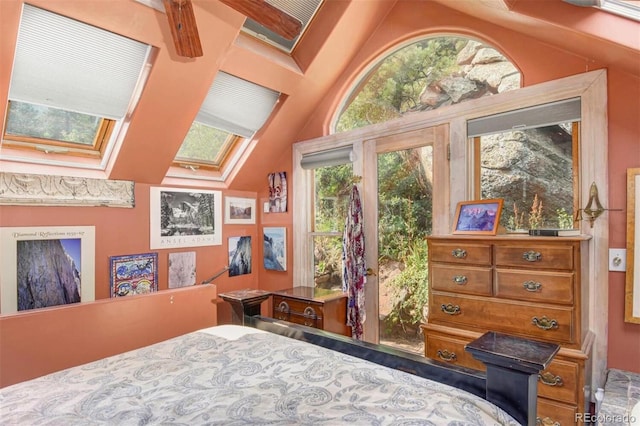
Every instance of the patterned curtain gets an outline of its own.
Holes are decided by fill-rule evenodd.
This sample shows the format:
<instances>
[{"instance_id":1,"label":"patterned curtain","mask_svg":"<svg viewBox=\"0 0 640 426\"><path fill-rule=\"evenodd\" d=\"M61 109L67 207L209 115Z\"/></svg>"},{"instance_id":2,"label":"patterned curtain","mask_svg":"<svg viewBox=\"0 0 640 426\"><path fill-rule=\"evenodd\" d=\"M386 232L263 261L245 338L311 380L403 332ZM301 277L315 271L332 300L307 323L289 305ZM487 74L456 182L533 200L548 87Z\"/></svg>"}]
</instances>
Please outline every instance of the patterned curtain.
<instances>
[{"instance_id":1,"label":"patterned curtain","mask_svg":"<svg viewBox=\"0 0 640 426\"><path fill-rule=\"evenodd\" d=\"M363 339L363 325L365 320L364 291L364 285L366 281L365 250L362 207L359 192L355 184L352 189L345 225L343 240L343 289L348 295L347 318L347 325L352 327L352 337L359 340Z\"/></svg>"}]
</instances>

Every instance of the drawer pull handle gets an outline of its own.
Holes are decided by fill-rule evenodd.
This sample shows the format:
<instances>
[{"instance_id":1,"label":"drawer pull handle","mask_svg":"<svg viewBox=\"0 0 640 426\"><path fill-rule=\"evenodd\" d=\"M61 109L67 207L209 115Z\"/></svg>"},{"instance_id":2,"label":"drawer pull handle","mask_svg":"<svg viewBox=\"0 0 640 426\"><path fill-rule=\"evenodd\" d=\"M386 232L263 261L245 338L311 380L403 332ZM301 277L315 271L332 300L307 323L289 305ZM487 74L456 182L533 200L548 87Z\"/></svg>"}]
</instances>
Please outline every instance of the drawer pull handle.
<instances>
[{"instance_id":1,"label":"drawer pull handle","mask_svg":"<svg viewBox=\"0 0 640 426\"><path fill-rule=\"evenodd\" d=\"M523 253L523 258L525 261L532 262L537 262L542 260L542 254L538 252L531 250Z\"/></svg>"},{"instance_id":2,"label":"drawer pull handle","mask_svg":"<svg viewBox=\"0 0 640 426\"><path fill-rule=\"evenodd\" d=\"M317 315L315 311L312 307L306 307L303 313L304 316L310 318L314 320L317 319Z\"/></svg>"},{"instance_id":3,"label":"drawer pull handle","mask_svg":"<svg viewBox=\"0 0 640 426\"><path fill-rule=\"evenodd\" d=\"M303 310L304 321L304 325L306 326L315 327L315 323L317 319L317 316L315 310L311 307L306 307L304 311Z\"/></svg>"},{"instance_id":4,"label":"drawer pull handle","mask_svg":"<svg viewBox=\"0 0 640 426\"><path fill-rule=\"evenodd\" d=\"M444 361L448 362L452 362L457 360L457 355L453 352L451 352L445 349L446 350L438 350L437 352L437 356Z\"/></svg>"},{"instance_id":5,"label":"drawer pull handle","mask_svg":"<svg viewBox=\"0 0 640 426\"><path fill-rule=\"evenodd\" d=\"M279 312L288 314L290 311L289 305L285 301L281 301L276 310Z\"/></svg>"},{"instance_id":6,"label":"drawer pull handle","mask_svg":"<svg viewBox=\"0 0 640 426\"><path fill-rule=\"evenodd\" d=\"M544 418L537 417L536 420L536 425L539 426L560 426L562 425L558 422L548 417L544 417Z\"/></svg>"},{"instance_id":7,"label":"drawer pull handle","mask_svg":"<svg viewBox=\"0 0 640 426\"><path fill-rule=\"evenodd\" d=\"M526 291L533 292L537 292L541 290L542 284L538 282L532 281L524 281L523 286Z\"/></svg>"},{"instance_id":8,"label":"drawer pull handle","mask_svg":"<svg viewBox=\"0 0 640 426\"><path fill-rule=\"evenodd\" d=\"M452 256L459 259L463 259L466 258L467 254L466 250L458 248L452 251Z\"/></svg>"},{"instance_id":9,"label":"drawer pull handle","mask_svg":"<svg viewBox=\"0 0 640 426\"><path fill-rule=\"evenodd\" d=\"M532 319L532 323L538 327L544 330L557 329L558 327L558 322L554 319L549 319L545 316L541 317L543 318L538 319L537 317L533 317Z\"/></svg>"},{"instance_id":10,"label":"drawer pull handle","mask_svg":"<svg viewBox=\"0 0 640 426\"><path fill-rule=\"evenodd\" d=\"M545 385L550 386L556 386L560 387L564 385L562 378L560 376L556 376L550 372L546 372L548 373L540 374L538 376L539 380Z\"/></svg>"},{"instance_id":11,"label":"drawer pull handle","mask_svg":"<svg viewBox=\"0 0 640 426\"><path fill-rule=\"evenodd\" d=\"M458 305L446 304L447 305L443 304L441 306L442 313L443 312L449 315L457 315L461 313L460 307Z\"/></svg>"},{"instance_id":12,"label":"drawer pull handle","mask_svg":"<svg viewBox=\"0 0 640 426\"><path fill-rule=\"evenodd\" d=\"M467 282L468 281L466 276L462 275L458 275L453 277L453 281L455 284L462 285L466 284Z\"/></svg>"}]
</instances>

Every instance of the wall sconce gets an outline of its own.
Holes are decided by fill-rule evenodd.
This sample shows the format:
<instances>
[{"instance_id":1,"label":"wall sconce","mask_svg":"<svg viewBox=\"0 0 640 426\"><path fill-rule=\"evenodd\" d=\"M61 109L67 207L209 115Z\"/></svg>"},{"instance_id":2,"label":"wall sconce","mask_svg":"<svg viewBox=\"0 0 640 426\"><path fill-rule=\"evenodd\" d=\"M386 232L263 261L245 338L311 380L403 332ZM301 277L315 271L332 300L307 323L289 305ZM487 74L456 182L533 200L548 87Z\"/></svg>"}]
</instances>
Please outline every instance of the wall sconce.
<instances>
[{"instance_id":1,"label":"wall sconce","mask_svg":"<svg viewBox=\"0 0 640 426\"><path fill-rule=\"evenodd\" d=\"M592 229L594 224L594 223L597 218L605 211L620 211L623 209L607 209L603 207L599 199L598 194L598 189L594 181L590 188L589 194L589 198L587 204L584 209L579 209L576 215L576 221L583 220L585 219L583 216L584 215L589 222Z\"/></svg>"}]
</instances>

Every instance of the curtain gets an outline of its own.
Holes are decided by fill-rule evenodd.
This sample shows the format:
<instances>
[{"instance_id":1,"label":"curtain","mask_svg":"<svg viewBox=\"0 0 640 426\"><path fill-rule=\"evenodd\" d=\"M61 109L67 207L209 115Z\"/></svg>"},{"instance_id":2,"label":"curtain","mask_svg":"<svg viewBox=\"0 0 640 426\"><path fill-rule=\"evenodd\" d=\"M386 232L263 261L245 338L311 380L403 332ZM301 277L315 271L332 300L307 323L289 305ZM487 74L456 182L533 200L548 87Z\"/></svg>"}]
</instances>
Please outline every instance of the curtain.
<instances>
[{"instance_id":1,"label":"curtain","mask_svg":"<svg viewBox=\"0 0 640 426\"><path fill-rule=\"evenodd\" d=\"M347 317L347 325L352 328L352 337L359 340L363 339L363 325L365 320L364 291L364 285L366 281L365 251L363 221L362 206L358 189L354 184L351 193L343 237L343 290L348 294Z\"/></svg>"}]
</instances>

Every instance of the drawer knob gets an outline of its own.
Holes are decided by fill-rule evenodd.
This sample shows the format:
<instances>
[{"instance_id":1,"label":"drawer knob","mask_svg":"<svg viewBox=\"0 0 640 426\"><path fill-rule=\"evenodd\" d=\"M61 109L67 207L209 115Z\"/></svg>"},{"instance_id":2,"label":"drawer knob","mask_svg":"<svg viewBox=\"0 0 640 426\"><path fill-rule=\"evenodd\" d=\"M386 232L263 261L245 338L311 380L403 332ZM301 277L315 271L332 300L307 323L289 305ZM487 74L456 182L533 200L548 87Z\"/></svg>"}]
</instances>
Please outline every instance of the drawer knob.
<instances>
[{"instance_id":1,"label":"drawer knob","mask_svg":"<svg viewBox=\"0 0 640 426\"><path fill-rule=\"evenodd\" d=\"M452 256L459 259L463 259L466 258L467 254L466 250L458 248L453 250L452 251Z\"/></svg>"},{"instance_id":2,"label":"drawer knob","mask_svg":"<svg viewBox=\"0 0 640 426\"><path fill-rule=\"evenodd\" d=\"M282 300L276 309L278 312L285 313L289 313L290 311L290 309L288 303Z\"/></svg>"},{"instance_id":3,"label":"drawer knob","mask_svg":"<svg viewBox=\"0 0 640 426\"><path fill-rule=\"evenodd\" d=\"M538 252L531 250L523 253L523 258L525 261L532 262L537 262L542 260L542 254Z\"/></svg>"},{"instance_id":4,"label":"drawer knob","mask_svg":"<svg viewBox=\"0 0 640 426\"><path fill-rule=\"evenodd\" d=\"M458 275L453 277L453 281L455 284L462 285L466 284L467 282L468 281L466 276L462 275Z\"/></svg>"},{"instance_id":5,"label":"drawer knob","mask_svg":"<svg viewBox=\"0 0 640 426\"><path fill-rule=\"evenodd\" d=\"M537 317L533 317L531 322L539 328L544 330L557 329L558 327L558 322L554 319L549 319L545 316L541 317L543 318L538 319Z\"/></svg>"},{"instance_id":6,"label":"drawer knob","mask_svg":"<svg viewBox=\"0 0 640 426\"><path fill-rule=\"evenodd\" d=\"M533 292L537 292L541 290L542 284L538 282L532 281L524 281L523 286L526 291Z\"/></svg>"},{"instance_id":7,"label":"drawer knob","mask_svg":"<svg viewBox=\"0 0 640 426\"><path fill-rule=\"evenodd\" d=\"M537 417L536 420L536 426L560 426L562 425L558 422L548 417L544 417L544 418Z\"/></svg>"},{"instance_id":8,"label":"drawer knob","mask_svg":"<svg viewBox=\"0 0 640 426\"><path fill-rule=\"evenodd\" d=\"M449 315L457 315L461 313L460 307L458 305L448 304L442 304L441 307L442 312L443 312Z\"/></svg>"},{"instance_id":9,"label":"drawer knob","mask_svg":"<svg viewBox=\"0 0 640 426\"><path fill-rule=\"evenodd\" d=\"M550 372L546 372L546 373L538 375L538 379L545 385L550 386L557 386L559 387L564 385L562 378L560 376L556 376Z\"/></svg>"},{"instance_id":10,"label":"drawer knob","mask_svg":"<svg viewBox=\"0 0 640 426\"><path fill-rule=\"evenodd\" d=\"M438 350L437 352L437 356L444 361L448 362L452 362L457 360L457 355L453 352L451 352L445 349L446 350Z\"/></svg>"}]
</instances>

